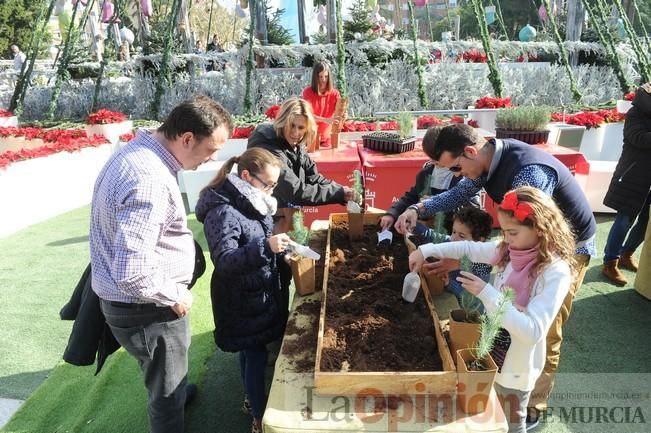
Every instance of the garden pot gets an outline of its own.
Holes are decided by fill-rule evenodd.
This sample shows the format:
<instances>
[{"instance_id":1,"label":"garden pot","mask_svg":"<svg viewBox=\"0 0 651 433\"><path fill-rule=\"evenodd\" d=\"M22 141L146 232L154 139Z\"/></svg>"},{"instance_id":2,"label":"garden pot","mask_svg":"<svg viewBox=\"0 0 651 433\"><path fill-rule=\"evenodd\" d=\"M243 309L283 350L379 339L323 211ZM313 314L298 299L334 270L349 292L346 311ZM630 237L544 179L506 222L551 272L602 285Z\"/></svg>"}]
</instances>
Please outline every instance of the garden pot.
<instances>
[{"instance_id":1,"label":"garden pot","mask_svg":"<svg viewBox=\"0 0 651 433\"><path fill-rule=\"evenodd\" d=\"M597 128L588 128L584 133L579 151L584 155L587 160L600 160L601 151L603 146L604 130L601 126Z\"/></svg>"},{"instance_id":2,"label":"garden pot","mask_svg":"<svg viewBox=\"0 0 651 433\"><path fill-rule=\"evenodd\" d=\"M550 125L550 131L549 142L556 145L579 151L584 133L586 129L584 126L566 124L562 123L554 123Z\"/></svg>"},{"instance_id":3,"label":"garden pot","mask_svg":"<svg viewBox=\"0 0 651 433\"><path fill-rule=\"evenodd\" d=\"M457 390L457 404L466 414L471 415L477 414L485 411L488 404L488 399L493 386L498 368L489 353L482 361L485 369L482 371L473 371L468 369L468 364L475 359L474 349L462 349L455 352L456 360L458 381Z\"/></svg>"},{"instance_id":4,"label":"garden pot","mask_svg":"<svg viewBox=\"0 0 651 433\"><path fill-rule=\"evenodd\" d=\"M623 144L623 136L624 122L615 122L613 123L609 123L602 125L601 129L603 129L603 143L599 159L603 161L618 161L621 155Z\"/></svg>"},{"instance_id":5,"label":"garden pot","mask_svg":"<svg viewBox=\"0 0 651 433\"><path fill-rule=\"evenodd\" d=\"M86 134L89 138L93 135L103 136L115 147L119 141L120 135L133 132L133 125L132 121L122 121L124 122L109 124L105 124L85 125Z\"/></svg>"},{"instance_id":6,"label":"garden pot","mask_svg":"<svg viewBox=\"0 0 651 433\"><path fill-rule=\"evenodd\" d=\"M290 265L297 295L303 296L311 294L315 292L315 260L295 255L290 256Z\"/></svg>"},{"instance_id":7,"label":"garden pot","mask_svg":"<svg viewBox=\"0 0 651 433\"><path fill-rule=\"evenodd\" d=\"M456 353L457 350L476 347L480 336L480 323L469 323L465 321L466 313L464 309L450 310L449 325L449 339L452 353Z\"/></svg>"},{"instance_id":8,"label":"garden pot","mask_svg":"<svg viewBox=\"0 0 651 433\"><path fill-rule=\"evenodd\" d=\"M517 131L507 130L500 128L496 128L495 132L498 139L509 138L516 139L529 144L536 144L547 143L550 131L549 130L533 131Z\"/></svg>"},{"instance_id":9,"label":"garden pot","mask_svg":"<svg viewBox=\"0 0 651 433\"><path fill-rule=\"evenodd\" d=\"M497 110L493 109L488 109L484 110L471 112L468 115L468 120L475 120L481 129L485 130L491 133L495 133L495 123L497 112ZM474 109L474 106L469 106L468 109Z\"/></svg>"},{"instance_id":10,"label":"garden pot","mask_svg":"<svg viewBox=\"0 0 651 433\"><path fill-rule=\"evenodd\" d=\"M349 237L351 241L357 240L362 238L363 234L364 226L364 213L354 213L348 212L349 233Z\"/></svg>"},{"instance_id":11,"label":"garden pot","mask_svg":"<svg viewBox=\"0 0 651 433\"><path fill-rule=\"evenodd\" d=\"M426 274L425 272L421 271L420 273L422 288L430 294L430 296L437 296L443 293L446 285L444 280L439 277L435 275ZM417 248L413 241L407 236L405 236L405 243L410 254Z\"/></svg>"},{"instance_id":12,"label":"garden pot","mask_svg":"<svg viewBox=\"0 0 651 433\"><path fill-rule=\"evenodd\" d=\"M632 101L624 100L617 100L616 106L617 110L617 112L624 114L628 112L628 111L632 106Z\"/></svg>"}]
</instances>

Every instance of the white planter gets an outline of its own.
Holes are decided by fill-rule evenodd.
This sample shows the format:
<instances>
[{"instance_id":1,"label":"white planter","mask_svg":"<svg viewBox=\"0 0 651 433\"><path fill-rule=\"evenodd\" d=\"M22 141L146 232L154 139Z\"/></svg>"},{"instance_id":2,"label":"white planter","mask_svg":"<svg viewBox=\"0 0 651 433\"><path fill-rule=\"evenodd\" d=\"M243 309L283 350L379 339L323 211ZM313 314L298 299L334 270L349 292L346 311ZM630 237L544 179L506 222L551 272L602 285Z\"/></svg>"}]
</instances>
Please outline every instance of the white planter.
<instances>
[{"instance_id":1,"label":"white planter","mask_svg":"<svg viewBox=\"0 0 651 433\"><path fill-rule=\"evenodd\" d=\"M31 159L15 163L0 171L0 238L18 230L90 203L96 177L112 152L111 146L107 144L97 147L90 147L74 153L62 152L45 157Z\"/></svg>"},{"instance_id":2,"label":"white planter","mask_svg":"<svg viewBox=\"0 0 651 433\"><path fill-rule=\"evenodd\" d=\"M603 161L618 161L621 155L623 144L623 134L624 122L618 122L616 123L610 123L602 125L601 129L603 129L603 145L601 151L600 157L599 159Z\"/></svg>"},{"instance_id":3,"label":"white planter","mask_svg":"<svg viewBox=\"0 0 651 433\"><path fill-rule=\"evenodd\" d=\"M103 136L116 148L120 135L133 132L133 125L132 121L124 121L120 123L107 124L85 125L86 134L90 137L93 135Z\"/></svg>"},{"instance_id":4,"label":"white planter","mask_svg":"<svg viewBox=\"0 0 651 433\"><path fill-rule=\"evenodd\" d=\"M572 125L561 123L550 123L548 126L550 133L548 140L549 143L577 150L579 150L581 145L586 128L584 126Z\"/></svg>"},{"instance_id":5,"label":"white planter","mask_svg":"<svg viewBox=\"0 0 651 433\"><path fill-rule=\"evenodd\" d=\"M10 117L0 117L0 127L17 127L18 125L18 120L16 116L12 116Z\"/></svg>"},{"instance_id":6,"label":"white planter","mask_svg":"<svg viewBox=\"0 0 651 433\"><path fill-rule=\"evenodd\" d=\"M583 135L579 151L583 153L587 160L599 160L600 158L603 142L604 131L603 127L594 128L586 129Z\"/></svg>"},{"instance_id":7,"label":"white planter","mask_svg":"<svg viewBox=\"0 0 651 433\"><path fill-rule=\"evenodd\" d=\"M628 111L632 106L632 101L624 100L617 100L617 104L616 107L618 112L624 114L628 112Z\"/></svg>"},{"instance_id":8,"label":"white planter","mask_svg":"<svg viewBox=\"0 0 651 433\"><path fill-rule=\"evenodd\" d=\"M496 108L478 111L468 113L468 120L476 120L480 128L492 134L495 134L495 123L497 112ZM473 109L475 107L470 106L469 109Z\"/></svg>"}]
</instances>

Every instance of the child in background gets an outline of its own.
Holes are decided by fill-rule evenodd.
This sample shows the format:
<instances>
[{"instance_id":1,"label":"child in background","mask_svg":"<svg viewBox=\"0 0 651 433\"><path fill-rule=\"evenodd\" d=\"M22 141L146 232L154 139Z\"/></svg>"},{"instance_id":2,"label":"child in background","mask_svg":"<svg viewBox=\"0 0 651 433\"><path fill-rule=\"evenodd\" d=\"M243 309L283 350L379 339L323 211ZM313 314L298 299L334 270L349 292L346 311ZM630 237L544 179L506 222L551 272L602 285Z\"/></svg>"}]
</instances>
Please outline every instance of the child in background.
<instances>
[{"instance_id":1,"label":"child in background","mask_svg":"<svg viewBox=\"0 0 651 433\"><path fill-rule=\"evenodd\" d=\"M569 290L574 260L575 239L563 215L551 197L533 187L521 187L507 193L498 208L498 218L504 237L502 241L482 242L465 241L422 245L409 256L410 271L419 271L427 257L446 257L459 259L466 254L472 262L488 263L497 266L498 271L493 286L469 272L462 272L457 279L463 288L481 300L488 314L494 311L500 303L505 288L513 288L515 295L514 301L507 307L501 323L507 342L503 353L496 353L495 347L491 354L500 368L495 380L495 388L504 408L509 424L509 432L525 433L526 429L527 404L536 381L544 368L546 353L546 335Z\"/></svg>"},{"instance_id":2,"label":"child in background","mask_svg":"<svg viewBox=\"0 0 651 433\"><path fill-rule=\"evenodd\" d=\"M409 207L418 203L425 198L443 193L456 185L463 177L454 175L456 174L446 168L439 167L432 161L427 161L416 176L415 185L390 207L386 215L381 218L380 223L381 230L387 230L391 228L399 216ZM440 127L430 127L423 138L422 147L425 149L434 145L440 131ZM476 207L480 206L479 193L469 200L468 204Z\"/></svg>"},{"instance_id":3,"label":"child in background","mask_svg":"<svg viewBox=\"0 0 651 433\"><path fill-rule=\"evenodd\" d=\"M480 242L485 242L489 237L492 229L493 219L488 213L480 209L469 206L460 209L455 212L453 216L453 222L452 233L450 237L450 241L459 241L470 240ZM457 279L460 274L460 270L456 269L448 273L448 282L446 289L457 297L458 301L461 302L461 297L464 290L461 284ZM473 261L471 272L486 282L489 281L492 265L485 263L474 263Z\"/></svg>"}]
</instances>

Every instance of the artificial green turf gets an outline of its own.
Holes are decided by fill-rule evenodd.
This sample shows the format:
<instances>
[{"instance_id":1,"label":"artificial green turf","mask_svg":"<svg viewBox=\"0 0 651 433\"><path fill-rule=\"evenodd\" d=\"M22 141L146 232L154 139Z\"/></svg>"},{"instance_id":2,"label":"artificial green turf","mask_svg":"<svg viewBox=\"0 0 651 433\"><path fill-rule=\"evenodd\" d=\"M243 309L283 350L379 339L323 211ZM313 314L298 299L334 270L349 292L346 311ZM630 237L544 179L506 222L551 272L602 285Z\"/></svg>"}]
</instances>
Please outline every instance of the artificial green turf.
<instances>
[{"instance_id":1,"label":"artificial green turf","mask_svg":"<svg viewBox=\"0 0 651 433\"><path fill-rule=\"evenodd\" d=\"M65 302L88 260L88 207L84 207L0 240L0 300L7 313L0 316L0 397L22 397L28 395L49 375L2 431L7 432L146 432L145 390L135 361L122 351L113 355L98 377L93 376L94 367L80 368L59 362L71 325L58 320L58 310ZM651 389L648 377L651 370L651 347L648 343L648 332L651 327L651 302L641 297L631 288L634 274L625 272L631 284L625 288L618 288L604 282L600 275L600 260L595 257L575 301L572 316L565 329L565 340L556 395L549 402L555 406L569 405L560 392L578 392L612 385L607 381L622 380L622 376L605 379L602 373L626 373L623 378L631 380L630 388ZM195 301L192 314L193 337L190 356L190 380L200 383L200 396L187 412L186 432L247 432L250 428L250 418L240 412L242 392L236 355L214 351L208 287L212 268L209 260L208 269L193 290ZM596 431L593 425L568 424L553 416L540 431L546 433ZM606 426L610 432L651 431L647 426L617 424ZM599 217L598 246L603 247L612 217ZM191 219L191 227L207 253L200 224ZM646 416L651 420L651 410Z\"/></svg>"}]
</instances>

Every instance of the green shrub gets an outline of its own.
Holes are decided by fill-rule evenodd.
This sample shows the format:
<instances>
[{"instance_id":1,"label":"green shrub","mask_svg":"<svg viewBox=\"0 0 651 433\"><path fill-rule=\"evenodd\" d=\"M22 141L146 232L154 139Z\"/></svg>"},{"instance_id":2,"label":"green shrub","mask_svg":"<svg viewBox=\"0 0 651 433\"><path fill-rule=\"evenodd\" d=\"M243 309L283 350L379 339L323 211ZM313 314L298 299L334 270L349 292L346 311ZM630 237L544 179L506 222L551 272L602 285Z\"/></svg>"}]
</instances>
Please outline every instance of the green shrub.
<instances>
[{"instance_id":1,"label":"green shrub","mask_svg":"<svg viewBox=\"0 0 651 433\"><path fill-rule=\"evenodd\" d=\"M520 106L516 107L511 107L498 110L495 124L497 128L513 131L536 131L546 129L546 126L550 121L551 108L544 106Z\"/></svg>"}]
</instances>

